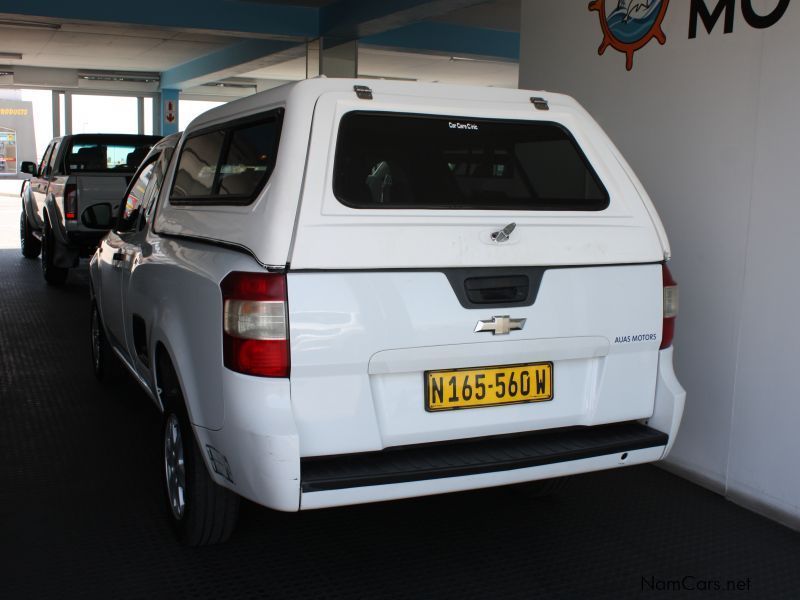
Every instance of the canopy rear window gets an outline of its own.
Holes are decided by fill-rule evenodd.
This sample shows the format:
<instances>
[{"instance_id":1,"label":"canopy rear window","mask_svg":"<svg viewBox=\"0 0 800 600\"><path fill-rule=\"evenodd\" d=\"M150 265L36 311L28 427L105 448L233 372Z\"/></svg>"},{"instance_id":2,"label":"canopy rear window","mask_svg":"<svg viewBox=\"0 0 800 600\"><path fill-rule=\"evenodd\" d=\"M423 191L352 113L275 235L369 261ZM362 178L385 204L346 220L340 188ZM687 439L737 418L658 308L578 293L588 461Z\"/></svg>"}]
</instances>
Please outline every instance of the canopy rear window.
<instances>
[{"instance_id":1,"label":"canopy rear window","mask_svg":"<svg viewBox=\"0 0 800 600\"><path fill-rule=\"evenodd\" d=\"M497 120L355 111L347 114L341 120L335 158L333 183L334 193L341 203L354 208L416 209L597 211L605 209L609 203L608 193L570 133L562 126L553 122Z\"/></svg>"},{"instance_id":2,"label":"canopy rear window","mask_svg":"<svg viewBox=\"0 0 800 600\"><path fill-rule=\"evenodd\" d=\"M160 138L156 136L91 136L81 135L73 138L66 152L64 160L66 174L73 173L134 173L153 146Z\"/></svg>"}]
</instances>

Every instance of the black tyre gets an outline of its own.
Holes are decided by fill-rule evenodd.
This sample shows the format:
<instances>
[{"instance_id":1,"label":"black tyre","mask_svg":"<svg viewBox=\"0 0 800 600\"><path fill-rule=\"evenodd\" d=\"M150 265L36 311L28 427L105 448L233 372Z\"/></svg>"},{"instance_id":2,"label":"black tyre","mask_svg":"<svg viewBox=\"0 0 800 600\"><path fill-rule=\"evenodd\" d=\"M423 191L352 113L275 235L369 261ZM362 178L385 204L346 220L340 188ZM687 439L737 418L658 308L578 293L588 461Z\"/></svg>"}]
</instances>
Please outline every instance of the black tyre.
<instances>
[{"instance_id":1,"label":"black tyre","mask_svg":"<svg viewBox=\"0 0 800 600\"><path fill-rule=\"evenodd\" d=\"M41 251L41 258L42 272L45 280L48 284L56 286L64 284L67 278L69 270L68 268L58 267L53 264L55 239L53 237L52 231L49 226L45 223Z\"/></svg>"},{"instance_id":2,"label":"black tyre","mask_svg":"<svg viewBox=\"0 0 800 600\"><path fill-rule=\"evenodd\" d=\"M41 250L41 242L33 234L24 210L22 209L20 219L20 243L23 256L27 258L34 258L38 257Z\"/></svg>"},{"instance_id":3,"label":"black tyre","mask_svg":"<svg viewBox=\"0 0 800 600\"><path fill-rule=\"evenodd\" d=\"M93 372L96 378L100 381L107 382L115 378L120 373L120 367L118 360L111 347L106 337L100 315L95 301L93 299L91 303L90 320L90 335L91 353Z\"/></svg>"},{"instance_id":4,"label":"black tyre","mask_svg":"<svg viewBox=\"0 0 800 600\"><path fill-rule=\"evenodd\" d=\"M183 396L175 373L168 361L160 360L159 381L161 398L165 405L162 430L163 478L167 513L178 539L188 546L202 546L220 543L229 539L237 523L240 500L239 496L214 482L208 472L186 411Z\"/></svg>"}]
</instances>

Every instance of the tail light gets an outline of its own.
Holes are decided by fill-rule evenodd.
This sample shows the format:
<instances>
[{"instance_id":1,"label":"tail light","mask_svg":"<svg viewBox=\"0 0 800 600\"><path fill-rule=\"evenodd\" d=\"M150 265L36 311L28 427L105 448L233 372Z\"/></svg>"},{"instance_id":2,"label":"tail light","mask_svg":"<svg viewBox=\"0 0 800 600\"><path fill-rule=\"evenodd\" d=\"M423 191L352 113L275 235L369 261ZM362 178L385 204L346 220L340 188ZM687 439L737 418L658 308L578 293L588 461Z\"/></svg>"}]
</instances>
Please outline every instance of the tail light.
<instances>
[{"instance_id":1,"label":"tail light","mask_svg":"<svg viewBox=\"0 0 800 600\"><path fill-rule=\"evenodd\" d=\"M221 282L223 302L223 345L224 365L231 370L245 374L266 377L288 377L290 368L288 330L286 279L284 274L232 272Z\"/></svg>"},{"instance_id":2,"label":"tail light","mask_svg":"<svg viewBox=\"0 0 800 600\"><path fill-rule=\"evenodd\" d=\"M663 297L663 319L661 349L671 346L673 341L675 328L675 322L678 311L678 286L676 281L674 280L666 263L662 263Z\"/></svg>"},{"instance_id":3,"label":"tail light","mask_svg":"<svg viewBox=\"0 0 800 600\"><path fill-rule=\"evenodd\" d=\"M69 184L65 186L64 197L64 209L65 219L69 221L76 221L78 212L78 201L77 186L74 184Z\"/></svg>"}]
</instances>

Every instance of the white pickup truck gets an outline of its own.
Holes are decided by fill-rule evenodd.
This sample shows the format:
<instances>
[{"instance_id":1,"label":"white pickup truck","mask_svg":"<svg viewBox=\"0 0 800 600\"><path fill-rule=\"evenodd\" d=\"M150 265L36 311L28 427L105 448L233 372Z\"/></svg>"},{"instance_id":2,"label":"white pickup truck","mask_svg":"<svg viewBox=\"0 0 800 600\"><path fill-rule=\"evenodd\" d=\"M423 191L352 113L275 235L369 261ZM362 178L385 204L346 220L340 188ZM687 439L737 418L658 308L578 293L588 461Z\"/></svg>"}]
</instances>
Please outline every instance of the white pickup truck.
<instances>
[{"instance_id":1,"label":"white pickup truck","mask_svg":"<svg viewBox=\"0 0 800 600\"><path fill-rule=\"evenodd\" d=\"M33 177L23 185L21 192L20 239L23 256L34 259L42 253L42 273L49 284L58 285L64 283L68 275L68 269L76 265L79 258L90 256L115 219L119 201L133 174L154 143L160 138L156 136L109 134L78 134L53 139L48 146L39 165L29 162L22 162L21 171Z\"/></svg>"},{"instance_id":2,"label":"white pickup truck","mask_svg":"<svg viewBox=\"0 0 800 600\"><path fill-rule=\"evenodd\" d=\"M382 81L315 79L284 86L218 107L195 120L181 137L173 136L156 145L131 183L119 225L105 238L91 262L92 358L98 378L119 358L163 414L162 467L167 511L181 539L195 545L223 541L233 530L240 496L276 510L295 511L537 481L659 460L667 454L678 431L686 395L672 371L672 344L678 291L666 265L671 251L655 208L625 160L591 117L571 98L552 93Z\"/></svg>"}]
</instances>

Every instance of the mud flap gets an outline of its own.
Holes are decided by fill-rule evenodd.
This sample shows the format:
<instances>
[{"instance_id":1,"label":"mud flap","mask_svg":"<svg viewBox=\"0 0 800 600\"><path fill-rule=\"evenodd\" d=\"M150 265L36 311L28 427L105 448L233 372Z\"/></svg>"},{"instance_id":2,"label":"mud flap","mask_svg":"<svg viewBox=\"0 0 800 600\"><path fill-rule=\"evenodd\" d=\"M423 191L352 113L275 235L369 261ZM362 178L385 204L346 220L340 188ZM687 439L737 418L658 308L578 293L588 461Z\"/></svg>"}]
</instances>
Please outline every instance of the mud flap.
<instances>
[{"instance_id":1,"label":"mud flap","mask_svg":"<svg viewBox=\"0 0 800 600\"><path fill-rule=\"evenodd\" d=\"M60 268L72 268L78 266L79 258L79 250L77 249L70 248L54 240L53 247L53 265Z\"/></svg>"}]
</instances>

